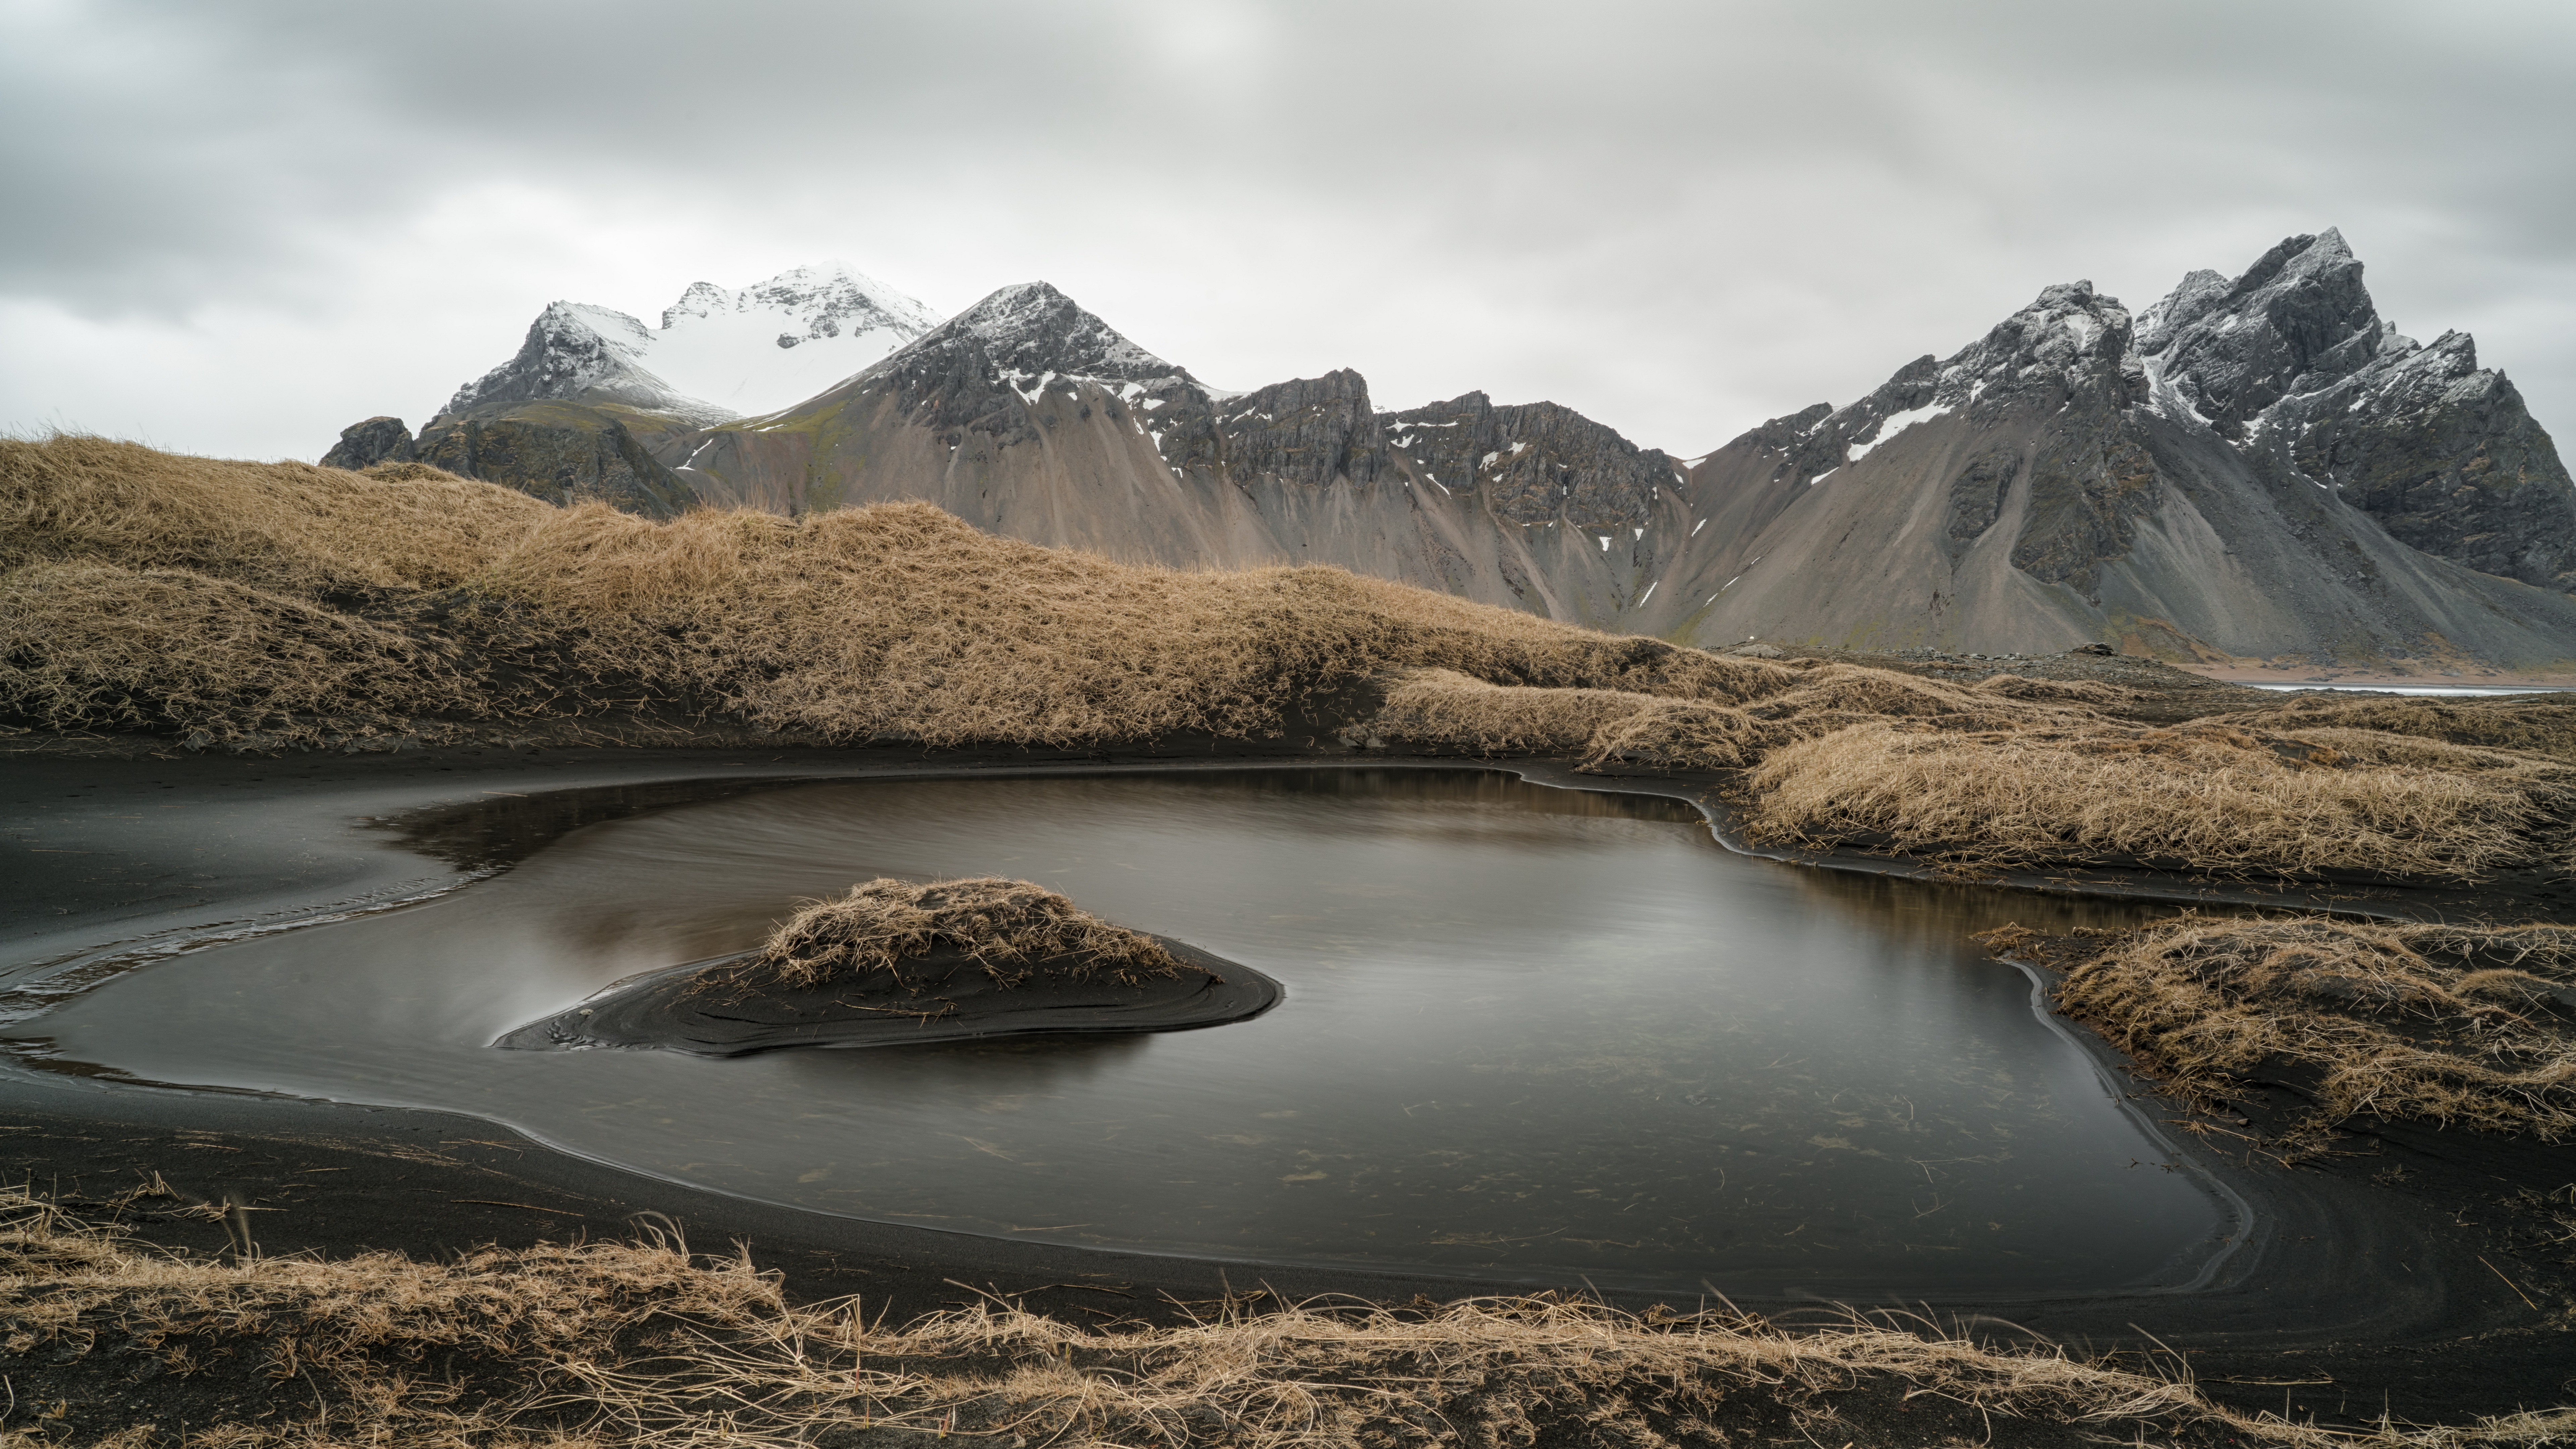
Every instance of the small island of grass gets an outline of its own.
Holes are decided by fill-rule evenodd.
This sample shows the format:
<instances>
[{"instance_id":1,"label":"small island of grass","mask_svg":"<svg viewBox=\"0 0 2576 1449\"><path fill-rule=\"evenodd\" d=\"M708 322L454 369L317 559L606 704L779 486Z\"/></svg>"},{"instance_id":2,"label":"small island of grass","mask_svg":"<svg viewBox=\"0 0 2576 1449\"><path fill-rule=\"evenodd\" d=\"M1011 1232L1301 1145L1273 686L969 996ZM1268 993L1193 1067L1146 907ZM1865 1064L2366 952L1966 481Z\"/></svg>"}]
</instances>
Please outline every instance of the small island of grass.
<instances>
[{"instance_id":1,"label":"small island of grass","mask_svg":"<svg viewBox=\"0 0 2576 1449\"><path fill-rule=\"evenodd\" d=\"M793 1046L859 1047L1027 1034L1166 1031L1221 1024L1257 1016L1283 995L1275 979L1186 945L1103 921L1042 886L995 876L916 884L882 877L797 912L756 951L662 970L624 982L572 1009L513 1030L494 1044L515 1049L662 1048L729 1056Z\"/></svg>"}]
</instances>

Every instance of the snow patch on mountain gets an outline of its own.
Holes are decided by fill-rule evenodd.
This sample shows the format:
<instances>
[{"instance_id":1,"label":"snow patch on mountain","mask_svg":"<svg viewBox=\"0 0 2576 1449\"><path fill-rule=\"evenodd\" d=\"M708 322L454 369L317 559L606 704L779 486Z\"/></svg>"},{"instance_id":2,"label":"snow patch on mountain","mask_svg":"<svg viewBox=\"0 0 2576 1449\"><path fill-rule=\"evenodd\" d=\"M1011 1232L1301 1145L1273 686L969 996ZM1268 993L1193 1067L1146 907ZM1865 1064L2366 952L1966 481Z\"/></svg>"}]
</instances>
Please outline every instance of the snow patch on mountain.
<instances>
[{"instance_id":1,"label":"snow patch on mountain","mask_svg":"<svg viewBox=\"0 0 2576 1449\"><path fill-rule=\"evenodd\" d=\"M840 263L795 269L736 291L709 282L694 282L664 314L658 331L627 313L589 304L557 300L540 313L518 355L457 392L444 411L454 414L486 406L544 399L607 401L667 413L700 425L788 408L869 367L936 325L939 317L922 303Z\"/></svg>"},{"instance_id":2,"label":"snow patch on mountain","mask_svg":"<svg viewBox=\"0 0 2576 1449\"><path fill-rule=\"evenodd\" d=\"M840 262L799 268L735 291L707 282L693 283L665 313L649 353L653 368L683 392L746 415L788 408L861 372L938 325L940 317L926 305Z\"/></svg>"}]
</instances>

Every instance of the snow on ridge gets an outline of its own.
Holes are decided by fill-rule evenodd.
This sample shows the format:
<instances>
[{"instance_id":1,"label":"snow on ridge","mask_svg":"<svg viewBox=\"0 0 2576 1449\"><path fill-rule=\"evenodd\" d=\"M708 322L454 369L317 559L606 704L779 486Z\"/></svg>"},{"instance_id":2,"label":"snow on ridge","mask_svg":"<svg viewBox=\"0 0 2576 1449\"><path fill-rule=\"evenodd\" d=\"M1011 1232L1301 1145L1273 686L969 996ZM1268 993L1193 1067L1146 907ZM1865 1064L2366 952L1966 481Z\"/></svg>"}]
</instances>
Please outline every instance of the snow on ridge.
<instances>
[{"instance_id":1,"label":"snow on ridge","mask_svg":"<svg viewBox=\"0 0 2576 1449\"><path fill-rule=\"evenodd\" d=\"M1870 441L1848 444L1846 462L1858 462L1878 445L1891 439L1909 428L1953 411L1954 405L1936 400L1920 407L1890 413L1881 420Z\"/></svg>"}]
</instances>

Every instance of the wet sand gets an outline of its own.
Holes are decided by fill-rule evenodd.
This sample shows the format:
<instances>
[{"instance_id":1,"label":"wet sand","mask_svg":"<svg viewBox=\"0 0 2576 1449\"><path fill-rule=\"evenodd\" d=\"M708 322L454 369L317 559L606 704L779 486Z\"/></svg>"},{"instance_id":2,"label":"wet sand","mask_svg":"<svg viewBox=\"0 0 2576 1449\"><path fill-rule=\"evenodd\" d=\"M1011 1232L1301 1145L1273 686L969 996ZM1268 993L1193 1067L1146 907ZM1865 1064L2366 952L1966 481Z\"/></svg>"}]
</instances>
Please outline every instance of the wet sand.
<instances>
[{"instance_id":1,"label":"wet sand","mask_svg":"<svg viewBox=\"0 0 2576 1449\"><path fill-rule=\"evenodd\" d=\"M456 752L274 760L14 758L0 762L0 798L8 802L12 888L0 902L0 952L13 964L0 1010L18 1017L129 962L206 937L389 903L472 881L588 820L797 780L1317 762L1308 752L1259 751L1174 758L884 752ZM1289 1298L1339 1291L1384 1300L1585 1285L1486 1282L1356 1270L1301 1269L1020 1243L791 1211L677 1186L555 1152L473 1118L239 1094L171 1091L14 1063L0 1065L0 1169L72 1198L102 1199L155 1172L186 1194L250 1193L267 1250L397 1247L416 1252L621 1233L638 1211L679 1217L705 1247L740 1237L803 1294L862 1292L900 1315L961 1301L959 1282L1015 1294L1052 1313L1178 1315L1170 1300L1207 1299L1260 1284ZM2516 1187L2545 1192L2576 1179L2569 1151L2402 1127L2351 1133L2345 1154L2296 1172L2266 1165L2255 1148L2267 1112L2288 1113L2289 1085L2229 1118L2196 1118L2168 1104L2161 1115L2201 1142L2201 1158L2253 1206L2260 1228L2212 1282L2186 1293L1941 1307L1943 1319L2008 1321L2081 1352L2179 1350L2215 1398L2279 1410L2284 1390L2327 1419L2377 1417L2451 1418L2576 1397L2576 1352L2563 1327L2576 1278L2501 1205ZM1531 779L1712 801L1719 781L1575 776L1559 761L1512 765ZM2015 882L2042 888L2225 891L2140 870ZM213 1247L217 1227L165 1214L147 1232ZM1910 869L1857 853L1809 862L1831 868ZM1744 1303L1791 1318L1818 1305Z\"/></svg>"}]
</instances>

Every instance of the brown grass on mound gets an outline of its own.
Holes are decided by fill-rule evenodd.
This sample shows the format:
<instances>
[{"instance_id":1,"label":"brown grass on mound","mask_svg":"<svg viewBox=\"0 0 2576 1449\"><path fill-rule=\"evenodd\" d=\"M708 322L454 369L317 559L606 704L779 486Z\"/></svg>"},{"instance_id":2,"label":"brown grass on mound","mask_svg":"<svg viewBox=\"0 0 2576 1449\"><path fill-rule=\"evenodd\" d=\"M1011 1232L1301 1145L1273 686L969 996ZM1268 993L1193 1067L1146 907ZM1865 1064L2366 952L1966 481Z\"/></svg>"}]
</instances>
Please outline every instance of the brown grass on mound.
<instances>
[{"instance_id":1,"label":"brown grass on mound","mask_svg":"<svg viewBox=\"0 0 2576 1449\"><path fill-rule=\"evenodd\" d=\"M69 563L190 571L389 627L468 661L433 714L449 720L544 720L609 706L841 741L1081 745L1195 731L1250 738L1277 732L1299 702L1390 669L1441 666L1505 685L1618 689L1732 703L1787 688L1796 672L1639 638L1610 636L1323 567L1218 574L1139 568L984 535L927 504L884 505L797 518L703 511L661 524L592 504L560 509L490 485L408 473L378 478L295 465L222 464L85 438L0 444L0 570ZM100 712L72 682L100 674L66 642L25 626L0 631L0 709L62 728L112 728L133 717L170 719L174 730L241 739L261 703L189 693ZM317 715L367 716L389 707L356 675L308 704ZM29 572L21 590L48 591L61 577Z\"/></svg>"},{"instance_id":2,"label":"brown grass on mound","mask_svg":"<svg viewBox=\"0 0 2576 1449\"><path fill-rule=\"evenodd\" d=\"M1782 745L1889 718L1919 720L1949 729L1991 730L2067 724L2099 718L2086 708L2066 706L2065 700L2100 702L2119 692L2078 684L2061 700L2052 682L2019 681L2040 686L2027 701L2008 690L1967 689L1890 671L1830 664L1793 676L1782 686L1736 704L1677 699L1625 690L1496 686L1446 669L1411 670L1394 677L1378 714L1344 732L1347 738L1449 746L1486 754L1527 753L1577 756L1595 769L1613 762L1671 769L1728 769L1751 764Z\"/></svg>"},{"instance_id":3,"label":"brown grass on mound","mask_svg":"<svg viewBox=\"0 0 2576 1449\"><path fill-rule=\"evenodd\" d=\"M2576 764L2576 695L2545 695L2494 699L2458 699L2394 696L2324 698L2306 695L2276 706L2219 717L2226 722L2252 729L2304 731L2321 728L2343 728L2417 737L2463 745L2528 751Z\"/></svg>"},{"instance_id":4,"label":"brown grass on mound","mask_svg":"<svg viewBox=\"0 0 2576 1449\"><path fill-rule=\"evenodd\" d=\"M1446 669L1404 671L1392 678L1378 713L1343 732L1345 739L1381 747L1389 742L1453 747L1481 754L1528 754L1572 756L1597 764L1611 760L1682 769L1735 768L1758 750L1755 726L1743 712L1726 706L1618 690L1497 686Z\"/></svg>"},{"instance_id":5,"label":"brown grass on mound","mask_svg":"<svg viewBox=\"0 0 2576 1449\"><path fill-rule=\"evenodd\" d=\"M43 443L0 438L0 573L41 561L105 563L132 570L187 568L267 589L298 592L448 587L489 564L554 509L512 490L418 466L397 480L295 463L259 464L172 455L131 443L60 435Z\"/></svg>"},{"instance_id":6,"label":"brown grass on mound","mask_svg":"<svg viewBox=\"0 0 2576 1449\"><path fill-rule=\"evenodd\" d=\"M103 564L40 564L0 575L0 697L16 701L38 724L55 729L196 729L213 720L229 739L250 731L283 731L298 738L407 728L417 715L448 711L473 698L478 688L455 665L399 631L286 596L180 569L130 570Z\"/></svg>"},{"instance_id":7,"label":"brown grass on mound","mask_svg":"<svg viewBox=\"0 0 2576 1449\"><path fill-rule=\"evenodd\" d=\"M748 966L792 987L883 971L901 976L901 962L944 949L960 952L998 982L1012 986L1028 980L1042 965L1049 977L1080 981L1105 972L1121 982L1174 974L1182 964L1152 937L1101 920L1040 885L998 877L977 877L914 884L886 877L855 885L846 896L806 907L777 929Z\"/></svg>"},{"instance_id":8,"label":"brown grass on mound","mask_svg":"<svg viewBox=\"0 0 2576 1449\"><path fill-rule=\"evenodd\" d=\"M18 1413L0 1444L37 1446L71 1434L132 1449L182 1442L215 1446L398 1444L436 1449L651 1445L838 1446L952 1435L992 1444L1344 1449L1541 1443L1620 1449L1684 1442L1985 1443L2001 1422L2121 1443L2353 1445L2442 1449L2549 1442L2576 1426L2569 1413L2512 1415L2463 1429L2353 1436L2222 1409L2184 1383L2078 1361L2050 1348L2010 1352L1864 1320L1797 1334L1738 1313L1632 1315L1550 1298L1475 1301L1398 1313L1360 1304L1251 1313L1229 1302L1182 1326L1074 1325L995 1303L887 1327L855 1300L796 1305L744 1255L697 1260L676 1239L476 1252L435 1265L381 1253L330 1262L301 1256L229 1266L155 1251L68 1220L14 1191L0 1200L0 1325ZM172 1423L114 1420L82 1387L126 1398L161 1392ZM235 1389L266 1405L208 1423L202 1405ZM60 1418L42 1420L47 1392L63 1395Z\"/></svg>"},{"instance_id":9,"label":"brown grass on mound","mask_svg":"<svg viewBox=\"0 0 2576 1449\"><path fill-rule=\"evenodd\" d=\"M2131 932L2085 933L2088 954L2071 963L2058 993L2059 1006L2193 1097L2224 1101L2258 1068L2270 1073L2292 1064L2314 1074L2321 1126L2361 1114L2526 1133L2557 1142L2576 1132L2576 927L2533 925L2496 928L2358 923L2323 917L2216 919L2191 914Z\"/></svg>"},{"instance_id":10,"label":"brown grass on mound","mask_svg":"<svg viewBox=\"0 0 2576 1449\"><path fill-rule=\"evenodd\" d=\"M2572 795L2562 771L2528 760L2520 768L2482 770L2349 760L2330 748L2205 724L2150 730L2107 725L1962 735L1883 723L1858 726L1777 750L1753 773L1746 831L1755 840L1813 848L1854 841L1981 866L2132 859L2214 870L2310 875L2327 871L2466 880L2515 866L2564 862L2564 827L2554 821Z\"/></svg>"}]
</instances>

